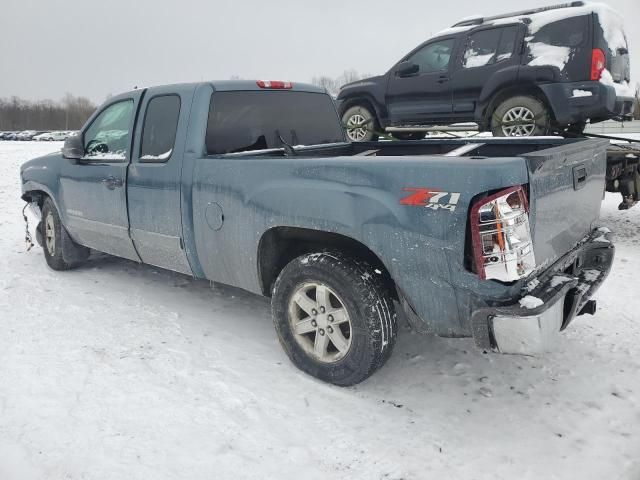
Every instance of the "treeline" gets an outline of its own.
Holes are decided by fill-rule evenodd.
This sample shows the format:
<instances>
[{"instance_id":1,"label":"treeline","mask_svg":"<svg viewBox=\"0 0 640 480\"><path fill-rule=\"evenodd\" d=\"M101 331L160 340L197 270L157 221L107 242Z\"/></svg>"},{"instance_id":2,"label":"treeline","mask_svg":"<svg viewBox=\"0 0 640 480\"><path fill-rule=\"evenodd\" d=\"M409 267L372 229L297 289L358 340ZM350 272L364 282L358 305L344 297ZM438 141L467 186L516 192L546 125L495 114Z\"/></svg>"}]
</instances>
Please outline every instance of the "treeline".
<instances>
[{"instance_id":1,"label":"treeline","mask_svg":"<svg viewBox=\"0 0 640 480\"><path fill-rule=\"evenodd\" d=\"M49 100L29 101L14 96L8 99L0 98L0 131L41 130L78 130L96 109L96 105L84 97L76 97L68 93L62 100L57 102Z\"/></svg>"},{"instance_id":2,"label":"treeline","mask_svg":"<svg viewBox=\"0 0 640 480\"><path fill-rule=\"evenodd\" d=\"M336 96L342 86L348 83L354 82L370 76L369 74L361 74L355 70L351 69L352 70L345 70L342 74L337 77L320 76L312 78L312 84L325 88L331 95Z\"/></svg>"}]
</instances>

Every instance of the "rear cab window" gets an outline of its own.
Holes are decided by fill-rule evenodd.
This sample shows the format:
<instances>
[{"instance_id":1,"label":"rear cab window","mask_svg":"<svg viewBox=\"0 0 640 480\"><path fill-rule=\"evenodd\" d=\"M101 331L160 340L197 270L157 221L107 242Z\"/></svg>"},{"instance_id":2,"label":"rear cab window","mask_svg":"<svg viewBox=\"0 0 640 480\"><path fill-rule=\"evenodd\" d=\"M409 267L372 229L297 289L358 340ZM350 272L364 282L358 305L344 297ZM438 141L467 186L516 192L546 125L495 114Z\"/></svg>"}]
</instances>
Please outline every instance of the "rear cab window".
<instances>
[{"instance_id":1,"label":"rear cab window","mask_svg":"<svg viewBox=\"0 0 640 480\"><path fill-rule=\"evenodd\" d=\"M293 91L266 90L262 91L228 91L214 92L211 97L206 136L206 146L208 155L214 155L271 149L283 147L283 141L291 146L312 145L345 142L344 135L332 98L327 94Z\"/></svg>"}]
</instances>

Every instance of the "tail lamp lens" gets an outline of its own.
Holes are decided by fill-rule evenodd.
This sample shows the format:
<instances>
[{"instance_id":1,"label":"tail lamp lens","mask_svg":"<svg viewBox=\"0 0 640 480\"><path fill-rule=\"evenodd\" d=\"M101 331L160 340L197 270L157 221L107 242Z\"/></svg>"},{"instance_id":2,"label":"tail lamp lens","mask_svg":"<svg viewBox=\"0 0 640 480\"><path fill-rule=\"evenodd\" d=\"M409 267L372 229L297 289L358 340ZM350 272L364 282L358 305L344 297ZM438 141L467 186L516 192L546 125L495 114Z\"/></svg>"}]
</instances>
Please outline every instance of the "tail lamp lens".
<instances>
[{"instance_id":1,"label":"tail lamp lens","mask_svg":"<svg viewBox=\"0 0 640 480\"><path fill-rule=\"evenodd\" d=\"M592 50L591 73L590 78L592 81L596 81L600 80L602 73L606 67L606 57L604 51L596 48Z\"/></svg>"},{"instance_id":2,"label":"tail lamp lens","mask_svg":"<svg viewBox=\"0 0 640 480\"><path fill-rule=\"evenodd\" d=\"M480 200L471 209L471 225L475 270L482 279L492 279L508 282L517 280L526 276L534 270L536 265L529 222L529 212L527 200L524 190L520 185L502 191Z\"/></svg>"}]
</instances>

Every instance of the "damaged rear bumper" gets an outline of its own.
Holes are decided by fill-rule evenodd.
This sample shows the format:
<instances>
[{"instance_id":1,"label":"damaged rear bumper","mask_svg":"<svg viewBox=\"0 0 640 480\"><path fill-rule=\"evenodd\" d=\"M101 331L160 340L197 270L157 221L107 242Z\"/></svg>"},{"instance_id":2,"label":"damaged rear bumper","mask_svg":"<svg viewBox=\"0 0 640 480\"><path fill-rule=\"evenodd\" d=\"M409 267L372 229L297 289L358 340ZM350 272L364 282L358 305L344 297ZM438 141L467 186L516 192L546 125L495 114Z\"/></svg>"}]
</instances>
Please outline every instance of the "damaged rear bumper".
<instances>
[{"instance_id":1,"label":"damaged rear bumper","mask_svg":"<svg viewBox=\"0 0 640 480\"><path fill-rule=\"evenodd\" d=\"M595 302L589 300L608 275L612 265L615 250L611 240L611 235L607 229L596 229L570 252L559 260L551 267L545 270L529 281L520 298L503 305L483 307L474 311L472 315L473 332L476 343L482 349L491 349L501 353L522 354L530 355L545 352L552 346L560 331L564 330L576 316L586 313L595 313Z\"/></svg>"}]
</instances>

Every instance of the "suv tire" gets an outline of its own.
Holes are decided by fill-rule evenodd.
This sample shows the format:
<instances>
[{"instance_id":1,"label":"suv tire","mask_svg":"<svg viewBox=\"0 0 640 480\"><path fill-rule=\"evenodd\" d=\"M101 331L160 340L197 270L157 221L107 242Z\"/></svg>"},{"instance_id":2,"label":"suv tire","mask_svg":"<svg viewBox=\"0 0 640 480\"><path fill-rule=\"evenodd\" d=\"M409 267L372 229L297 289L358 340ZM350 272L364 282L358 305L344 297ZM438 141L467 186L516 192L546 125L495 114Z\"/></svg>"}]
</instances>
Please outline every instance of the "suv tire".
<instances>
[{"instance_id":1,"label":"suv tire","mask_svg":"<svg viewBox=\"0 0 640 480\"><path fill-rule=\"evenodd\" d=\"M273 321L281 344L292 362L301 370L321 380L340 386L354 385L366 379L386 362L392 351L397 337L397 319L393 300L379 273L366 262L333 252L320 252L303 255L291 261L281 272L273 287L272 304Z\"/></svg>"},{"instance_id":2,"label":"suv tire","mask_svg":"<svg viewBox=\"0 0 640 480\"><path fill-rule=\"evenodd\" d=\"M342 122L348 137L349 141L355 142L370 141L376 141L379 137L378 132L380 128L375 115L369 108L360 105L356 105L347 109L342 116Z\"/></svg>"},{"instance_id":3,"label":"suv tire","mask_svg":"<svg viewBox=\"0 0 640 480\"><path fill-rule=\"evenodd\" d=\"M500 137L513 136L540 136L549 134L551 120L551 116L545 104L538 99L532 96L515 96L508 99L499 104L493 113L491 121L491 130L494 136Z\"/></svg>"}]
</instances>

